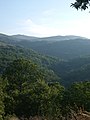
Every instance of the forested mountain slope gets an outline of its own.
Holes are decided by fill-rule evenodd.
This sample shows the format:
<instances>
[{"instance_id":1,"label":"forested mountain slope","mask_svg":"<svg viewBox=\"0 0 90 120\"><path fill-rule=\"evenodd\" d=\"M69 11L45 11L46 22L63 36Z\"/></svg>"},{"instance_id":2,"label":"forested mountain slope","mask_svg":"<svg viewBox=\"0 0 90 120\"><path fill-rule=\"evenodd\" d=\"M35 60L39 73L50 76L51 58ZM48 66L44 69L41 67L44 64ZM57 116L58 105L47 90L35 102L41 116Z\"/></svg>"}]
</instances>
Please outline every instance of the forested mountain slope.
<instances>
[{"instance_id":1,"label":"forested mountain slope","mask_svg":"<svg viewBox=\"0 0 90 120\"><path fill-rule=\"evenodd\" d=\"M37 51L46 55L50 55L58 57L64 59L70 59L75 58L80 56L89 55L90 55L90 41L86 39L74 39L76 40L61 41L50 43L52 42L43 41L29 42L30 41L24 42L26 41L20 42L20 46L21 45L27 48L31 48Z\"/></svg>"},{"instance_id":2,"label":"forested mountain slope","mask_svg":"<svg viewBox=\"0 0 90 120\"><path fill-rule=\"evenodd\" d=\"M54 70L52 70L47 66L51 66L49 65L52 64L56 62L56 63L61 60L58 59L53 57L41 55L38 53L30 49L26 49L19 46L16 46L8 44L1 42L0 43L0 74L2 74L12 61L18 59L25 59L33 61L34 63L39 65L40 67L40 71L42 71L49 82L50 81L57 81L61 79L52 71Z\"/></svg>"},{"instance_id":3,"label":"forested mountain slope","mask_svg":"<svg viewBox=\"0 0 90 120\"><path fill-rule=\"evenodd\" d=\"M0 34L0 41L4 41L3 42L15 45L19 46L17 45L27 48L31 49L30 48L32 48L34 50L38 51L40 53L47 55L56 56L54 57L59 57L61 59L70 59L75 58L81 56L90 55L90 40L82 37L74 36L56 36L44 38L38 38L29 36L19 35L8 36L6 35Z\"/></svg>"},{"instance_id":4,"label":"forested mountain slope","mask_svg":"<svg viewBox=\"0 0 90 120\"><path fill-rule=\"evenodd\" d=\"M40 38L32 38L28 36L14 35L16 36L9 36L2 34L0 34L0 72L2 72L10 62L14 60L19 58L30 59L34 62L38 64L45 69L48 69L51 70L49 74L48 72L49 75L56 73L55 74L61 78L60 83L62 80L62 84L66 86L67 86L74 82L79 81L83 81L90 80L90 74L89 76L90 70L90 41L86 39L77 39L60 41L56 42L42 41L34 41L24 40L25 38L30 39L30 38L35 40ZM49 39L53 38L57 38L55 37L50 37ZM56 81L58 80L53 79ZM42 53L44 54L39 54ZM51 56L46 56L49 55ZM57 59L56 57L57 55ZM49 70L45 70L47 71ZM54 71L54 73L52 72ZM32 50L33 49L35 50ZM37 51L39 52L36 52ZM72 58L74 59L71 59Z\"/></svg>"},{"instance_id":5,"label":"forested mountain slope","mask_svg":"<svg viewBox=\"0 0 90 120\"><path fill-rule=\"evenodd\" d=\"M80 115L78 111L82 112L86 111L90 112L90 56L89 49L90 41L86 39L79 39L56 41L50 42L52 41L37 41L35 40L40 38L32 38L28 36L23 36L19 35L11 36L0 34L0 120L7 120L15 118L13 115L17 116L20 119L25 119L29 120L30 117L35 118L35 116L41 117L44 120L46 119L49 120L72 119L77 117L78 118L82 116L83 114ZM47 55L51 55L52 56L47 56Z\"/></svg>"},{"instance_id":6,"label":"forested mountain slope","mask_svg":"<svg viewBox=\"0 0 90 120\"><path fill-rule=\"evenodd\" d=\"M58 76L61 76L63 85L67 86L73 83L73 82L86 81L90 81L90 56L85 56L83 57L79 57L75 59L73 59L66 61L61 61L57 63L52 65L51 67L50 65L50 69L53 69L55 73L57 73Z\"/></svg>"}]
</instances>

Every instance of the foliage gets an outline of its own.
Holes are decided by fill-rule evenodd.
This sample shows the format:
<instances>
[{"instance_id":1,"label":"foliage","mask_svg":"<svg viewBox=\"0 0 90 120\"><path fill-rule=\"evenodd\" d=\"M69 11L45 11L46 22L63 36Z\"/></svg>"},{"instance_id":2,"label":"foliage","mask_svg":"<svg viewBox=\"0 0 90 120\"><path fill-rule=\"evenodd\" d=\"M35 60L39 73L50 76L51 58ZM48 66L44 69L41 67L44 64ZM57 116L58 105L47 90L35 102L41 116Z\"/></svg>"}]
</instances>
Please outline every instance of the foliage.
<instances>
[{"instance_id":1,"label":"foliage","mask_svg":"<svg viewBox=\"0 0 90 120\"><path fill-rule=\"evenodd\" d=\"M38 79L43 79L43 77L37 67L37 65L36 65L30 61L26 60L25 60L20 59L16 60L8 66L6 70L3 75L3 78L6 79L7 79L8 83L6 87L7 96L6 97L5 101L10 103L8 104L8 106L6 102L7 107L5 108L7 108L6 111L8 114L9 110L7 110L11 108L10 114L12 114L14 111L16 104L15 99L21 92L24 88L25 87L26 87L32 82L40 80Z\"/></svg>"},{"instance_id":2,"label":"foliage","mask_svg":"<svg viewBox=\"0 0 90 120\"><path fill-rule=\"evenodd\" d=\"M6 36L0 35L3 36L0 40L0 72L1 76L0 81L0 120L4 118L7 119L14 114L18 117L23 117L21 116L28 118L31 116L40 116L44 119L55 120L55 119L59 120L63 115L66 116L72 113L70 112L73 111L77 111L79 107L80 108L90 111L90 58L89 53L90 55L90 42L87 40L73 40L57 42L51 43L43 41L44 42L34 42L30 44L28 44L28 48L30 45L37 50L42 50L42 53L45 49L47 53L50 53L50 55L56 55L58 54L62 59L62 57L66 59L67 60L62 60L54 57L42 55L30 49L27 49L16 45L15 41L11 40L9 36ZM27 48L27 43L31 43L29 41L25 43L22 42L22 45L26 45ZM66 90L61 84L60 86L61 79L63 85L66 86ZM82 45L80 48L80 44L85 45L85 49ZM80 57L80 55L84 55L86 56L84 57ZM75 58L73 59L68 59L70 58ZM83 82L87 80L89 81L85 82ZM87 57L86 54L87 54L89 55ZM41 47L37 46L41 45ZM70 84L74 83L73 85ZM35 44L38 43L37 45ZM64 47L65 49L62 48Z\"/></svg>"},{"instance_id":3,"label":"foliage","mask_svg":"<svg viewBox=\"0 0 90 120\"><path fill-rule=\"evenodd\" d=\"M0 48L0 74L2 74L5 70L8 65L14 60L21 59L19 58L31 60L35 63L39 65L41 70L46 72L43 72L48 75L48 77L47 81L51 80L49 81L57 80L59 79L52 70L48 69L47 67L54 63L55 63L59 60L57 59L52 57L41 55L34 51L30 49L31 50L27 49L24 49L19 46L13 46L6 44L4 45L6 46L1 45ZM53 78L51 75L49 74L53 74Z\"/></svg>"},{"instance_id":4,"label":"foliage","mask_svg":"<svg viewBox=\"0 0 90 120\"><path fill-rule=\"evenodd\" d=\"M86 80L90 81L90 73L89 75L90 71L90 56L82 56L84 57L80 57L66 61L62 61L52 65L50 69L52 69L56 74L62 78L61 81L62 84L67 87L71 85L72 83L77 82L84 81L88 81Z\"/></svg>"},{"instance_id":5,"label":"foliage","mask_svg":"<svg viewBox=\"0 0 90 120\"><path fill-rule=\"evenodd\" d=\"M11 115L15 114L19 117L23 116L28 118L31 116L42 116L43 118L54 119L61 119L59 118L63 115L66 116L70 114L71 114L71 110L77 111L76 110L81 107L88 111L90 111L90 82L86 82L76 83L72 85L72 86L65 90L63 89L65 88L58 83L55 83L51 82L47 83L44 81L45 77L44 79L43 75L38 66L31 61L23 59L18 59L14 61L7 67L7 68L3 75L2 76L4 81L6 80L7 85L6 83L5 90L6 92L4 100L1 105L3 105L5 106L5 110L3 106L3 108L5 111L5 115Z\"/></svg>"},{"instance_id":6,"label":"foliage","mask_svg":"<svg viewBox=\"0 0 90 120\"><path fill-rule=\"evenodd\" d=\"M16 107L15 113L19 116L23 115L22 114L26 116L26 117L33 116L37 115L40 116L51 118L56 118L60 116L61 114L60 102L62 98L62 94L63 90L64 90L62 86L58 85L58 87L54 86L54 85L53 83L53 87L49 87L48 84L44 83L46 82L42 80L40 81L39 81L32 83L28 86L28 89L26 88L22 91L19 97L20 101L20 103L19 101Z\"/></svg>"},{"instance_id":7,"label":"foliage","mask_svg":"<svg viewBox=\"0 0 90 120\"><path fill-rule=\"evenodd\" d=\"M90 42L89 40L85 38L81 39L80 38L78 39L71 40L73 39L68 40L52 42L53 43L45 41L40 41L32 42L28 41L28 43L25 41L24 45L22 41L21 44L24 48L30 48L36 51L37 51L42 54L47 55L53 56L55 57L59 57L57 58L66 60L82 56L86 55L90 55Z\"/></svg>"},{"instance_id":8,"label":"foliage","mask_svg":"<svg viewBox=\"0 0 90 120\"><path fill-rule=\"evenodd\" d=\"M34 61L36 63L42 66L43 64L45 66L50 64L56 60L56 59L49 57L48 57L41 55L34 51L30 49L23 49L22 47L18 46L13 46L6 44L4 45L6 46L1 45L0 48L0 72L1 74L6 67L7 67L8 63L9 63L16 59L21 58L30 59Z\"/></svg>"},{"instance_id":9,"label":"foliage","mask_svg":"<svg viewBox=\"0 0 90 120\"><path fill-rule=\"evenodd\" d=\"M4 99L4 83L1 77L0 78L0 120L3 120L4 112L4 101L3 103Z\"/></svg>"},{"instance_id":10,"label":"foliage","mask_svg":"<svg viewBox=\"0 0 90 120\"><path fill-rule=\"evenodd\" d=\"M25 115L26 117L38 115L43 116L56 116L60 114L60 102L62 98L62 93L64 89L60 84L53 83L52 85L50 84L48 85L44 80L43 73L40 71L38 66L32 62L28 60L20 59L18 59L12 62L7 68L3 75L2 74L3 79L7 79L6 91L7 95L6 94L4 102L5 106L5 113L8 114L14 114L14 113L19 116Z\"/></svg>"},{"instance_id":11,"label":"foliage","mask_svg":"<svg viewBox=\"0 0 90 120\"><path fill-rule=\"evenodd\" d=\"M90 82L81 82L79 83L74 83L71 87L66 90L64 94L63 101L64 101L63 104L65 108L64 110L66 110L64 112L70 111L70 109L72 109L77 112L78 112L79 109L82 109L84 111L85 110L90 112Z\"/></svg>"},{"instance_id":12,"label":"foliage","mask_svg":"<svg viewBox=\"0 0 90 120\"><path fill-rule=\"evenodd\" d=\"M71 6L75 7L77 10L79 9L83 10L81 9L86 10L87 9L90 3L90 0L76 0L76 2L72 3L71 2Z\"/></svg>"}]
</instances>

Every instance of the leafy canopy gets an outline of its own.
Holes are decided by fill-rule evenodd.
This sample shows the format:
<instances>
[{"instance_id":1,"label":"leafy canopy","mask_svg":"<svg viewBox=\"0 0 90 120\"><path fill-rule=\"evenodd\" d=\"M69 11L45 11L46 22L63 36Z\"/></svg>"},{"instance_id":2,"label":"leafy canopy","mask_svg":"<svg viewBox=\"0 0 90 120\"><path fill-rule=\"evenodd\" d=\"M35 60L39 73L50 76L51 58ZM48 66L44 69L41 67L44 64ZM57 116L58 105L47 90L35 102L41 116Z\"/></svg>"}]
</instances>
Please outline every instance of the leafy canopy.
<instances>
[{"instance_id":1,"label":"leafy canopy","mask_svg":"<svg viewBox=\"0 0 90 120\"><path fill-rule=\"evenodd\" d=\"M40 71L39 67L31 61L23 59L19 59L15 60L8 66L6 70L3 74L2 77L7 80L7 84L5 88L7 95L6 97L5 95L5 102L4 100L5 110L5 114L15 114L18 116L20 116L25 115L26 117L38 115L43 116L54 116L52 117L60 116L61 109L60 108L60 102L62 98L63 90L64 92L64 87L63 87L58 83L47 83L42 79L44 79L43 76L42 71Z\"/></svg>"},{"instance_id":2,"label":"leafy canopy","mask_svg":"<svg viewBox=\"0 0 90 120\"><path fill-rule=\"evenodd\" d=\"M76 2L72 3L71 2L71 6L75 7L77 10L79 9L83 10L81 9L86 10L87 9L90 3L90 0L76 0Z\"/></svg>"},{"instance_id":3,"label":"leafy canopy","mask_svg":"<svg viewBox=\"0 0 90 120\"><path fill-rule=\"evenodd\" d=\"M85 82L75 83L72 85L71 86L68 90L65 91L64 98L64 104L69 105L73 107L75 108L73 109L77 108L75 109L82 107L80 108L84 109L88 111L90 111L90 82L88 81Z\"/></svg>"}]
</instances>

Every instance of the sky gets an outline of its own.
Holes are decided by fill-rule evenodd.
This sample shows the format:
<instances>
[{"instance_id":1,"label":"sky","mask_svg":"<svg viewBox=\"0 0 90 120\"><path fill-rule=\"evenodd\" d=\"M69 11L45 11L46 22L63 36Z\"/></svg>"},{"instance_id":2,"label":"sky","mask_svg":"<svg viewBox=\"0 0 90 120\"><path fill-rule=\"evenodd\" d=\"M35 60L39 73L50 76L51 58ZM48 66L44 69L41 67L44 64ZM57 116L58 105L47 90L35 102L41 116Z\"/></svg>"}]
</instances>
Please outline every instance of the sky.
<instances>
[{"instance_id":1,"label":"sky","mask_svg":"<svg viewBox=\"0 0 90 120\"><path fill-rule=\"evenodd\" d=\"M85 11L80 11L82 10L77 11L77 10L71 7L70 8L71 3L75 2L75 0L0 0L0 33L6 34L9 35L19 34L32 36L41 37L53 36L62 35L62 36L67 35L76 35L85 37L90 38L90 16L89 9Z\"/></svg>"}]
</instances>

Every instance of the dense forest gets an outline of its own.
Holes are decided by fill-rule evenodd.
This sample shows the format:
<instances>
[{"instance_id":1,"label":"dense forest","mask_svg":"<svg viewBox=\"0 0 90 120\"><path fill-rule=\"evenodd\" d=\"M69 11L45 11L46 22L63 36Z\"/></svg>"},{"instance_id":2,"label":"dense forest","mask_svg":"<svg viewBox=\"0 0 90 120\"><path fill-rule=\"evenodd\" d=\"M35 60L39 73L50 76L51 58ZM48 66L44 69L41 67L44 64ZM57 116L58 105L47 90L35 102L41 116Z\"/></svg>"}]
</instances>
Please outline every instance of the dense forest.
<instances>
[{"instance_id":1,"label":"dense forest","mask_svg":"<svg viewBox=\"0 0 90 120\"><path fill-rule=\"evenodd\" d=\"M75 117L75 114L82 111L83 112L85 111L90 112L90 47L89 49L90 42L88 39L76 36L58 36L47 38L39 38L20 35L6 36L8 35L0 34L0 120L10 120L11 115L16 117L16 115L19 119L23 119L25 118L29 119L31 117L37 116L43 118L41 119L54 120L60 120L64 119L65 120L69 118L69 120L73 117Z\"/></svg>"}]
</instances>

